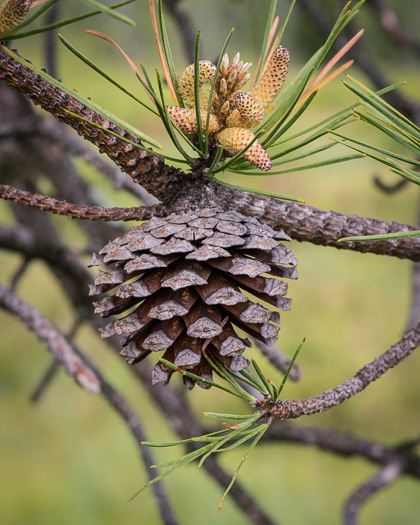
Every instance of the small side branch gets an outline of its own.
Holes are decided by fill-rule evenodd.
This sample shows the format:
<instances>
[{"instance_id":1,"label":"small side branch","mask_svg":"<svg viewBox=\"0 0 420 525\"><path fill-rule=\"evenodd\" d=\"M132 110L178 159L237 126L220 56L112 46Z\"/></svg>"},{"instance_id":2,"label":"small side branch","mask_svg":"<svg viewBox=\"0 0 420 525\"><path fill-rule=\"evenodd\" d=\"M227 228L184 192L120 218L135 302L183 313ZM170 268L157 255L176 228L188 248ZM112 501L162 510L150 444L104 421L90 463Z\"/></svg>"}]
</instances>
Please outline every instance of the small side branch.
<instances>
[{"instance_id":1,"label":"small side branch","mask_svg":"<svg viewBox=\"0 0 420 525\"><path fill-rule=\"evenodd\" d=\"M164 216L166 211L164 206L159 204L147 207L117 208L119 207L107 208L98 206L78 205L19 189L9 185L0 185L0 198L53 213L53 214L64 215L76 219L81 219L95 221L134 221L147 220L155 216Z\"/></svg>"},{"instance_id":2,"label":"small side branch","mask_svg":"<svg viewBox=\"0 0 420 525\"><path fill-rule=\"evenodd\" d=\"M420 458L413 451L413 447L418 444L418 439L408 443L407 447L397 446L391 448L379 442L364 439L351 434L339 432L323 428L298 425L294 425L289 422L275 421L270 427L263 437L261 442L268 441L279 443L284 442L298 445L299 444L315 447L326 452L333 453L345 457L357 457L362 458L381 467L400 461L404 466L404 473L420 480Z\"/></svg>"},{"instance_id":3,"label":"small side branch","mask_svg":"<svg viewBox=\"0 0 420 525\"><path fill-rule=\"evenodd\" d=\"M361 507L365 502L379 491L385 488L399 478L403 470L403 466L402 463L397 461L389 464L382 468L379 472L369 479L354 491L346 503L343 515L343 525L355 525L359 522L358 517Z\"/></svg>"},{"instance_id":4,"label":"small side branch","mask_svg":"<svg viewBox=\"0 0 420 525\"><path fill-rule=\"evenodd\" d=\"M400 363L414 351L420 344L420 322L415 328L406 332L402 339L383 354L377 357L361 369L350 379L333 389L328 390L316 397L298 400L288 401L279 401L269 407L263 407L263 400L255 404L257 408L261 406L264 412L265 408L268 414L275 418L284 419L298 418L303 415L309 415L327 410L344 402L366 388L369 384L378 379L386 372Z\"/></svg>"}]
</instances>

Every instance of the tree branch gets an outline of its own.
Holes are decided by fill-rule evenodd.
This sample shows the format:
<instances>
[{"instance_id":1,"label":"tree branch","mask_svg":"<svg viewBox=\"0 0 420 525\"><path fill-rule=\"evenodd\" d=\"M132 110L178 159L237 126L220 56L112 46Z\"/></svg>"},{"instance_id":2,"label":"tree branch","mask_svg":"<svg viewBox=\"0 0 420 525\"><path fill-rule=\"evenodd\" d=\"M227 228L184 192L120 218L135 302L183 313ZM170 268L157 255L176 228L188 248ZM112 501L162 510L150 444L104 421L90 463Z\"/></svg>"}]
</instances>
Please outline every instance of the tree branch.
<instances>
[{"instance_id":1,"label":"tree branch","mask_svg":"<svg viewBox=\"0 0 420 525\"><path fill-rule=\"evenodd\" d=\"M98 147L145 189L172 209L178 211L200 207L215 206L234 209L247 215L256 217L277 229L282 228L295 239L321 245L406 258L416 261L420 259L420 238L364 243L338 243L338 238L350 236L389 233L399 231L410 231L414 229L410 226L326 211L311 207L264 197L227 188L212 181L201 172L186 174L180 170L167 165L151 153L141 150L90 125L86 122L73 119L63 108L69 110L119 133L123 136L130 136L76 100L44 80L27 68L16 62L0 48L0 78L14 89L23 94L67 124L77 129L78 133Z\"/></svg>"},{"instance_id":2,"label":"tree branch","mask_svg":"<svg viewBox=\"0 0 420 525\"><path fill-rule=\"evenodd\" d=\"M420 479L420 458L413 453L412 447L407 449L403 449L399 446L391 448L381 443L368 440L347 434L322 428L296 425L283 421L274 421L263 437L261 441L282 442L286 442L296 444L303 444L316 447L327 452L334 453L346 457L354 456L363 458L371 462L381 466L385 466L391 463L400 462L404 465L404 473L414 477Z\"/></svg>"},{"instance_id":3,"label":"tree branch","mask_svg":"<svg viewBox=\"0 0 420 525\"><path fill-rule=\"evenodd\" d=\"M358 521L357 517L361 507L365 502L379 491L388 486L401 476L403 466L399 460L388 464L354 491L346 502L343 515L343 525L357 525Z\"/></svg>"},{"instance_id":4,"label":"tree branch","mask_svg":"<svg viewBox=\"0 0 420 525\"><path fill-rule=\"evenodd\" d=\"M77 205L62 201L35 193L19 189L9 185L0 185L0 198L53 213L54 214L67 216L73 219L81 219L95 221L136 221L147 220L155 216L163 216L167 214L164 206L159 204L147 207L117 208L119 207L107 208L97 206Z\"/></svg>"},{"instance_id":5,"label":"tree branch","mask_svg":"<svg viewBox=\"0 0 420 525\"><path fill-rule=\"evenodd\" d=\"M309 415L325 411L344 402L366 388L369 384L378 379L386 372L400 363L414 351L420 344L420 322L414 329L407 331L399 342L394 345L382 355L377 357L357 372L353 377L342 384L315 397L306 399L287 401L279 401L267 409L267 413L276 418L283 419L297 418L303 415ZM258 401L254 404L257 407L263 406L264 401Z\"/></svg>"},{"instance_id":6,"label":"tree branch","mask_svg":"<svg viewBox=\"0 0 420 525\"><path fill-rule=\"evenodd\" d=\"M159 158L103 131L94 127L87 122L73 118L67 111L75 113L82 117L133 141L139 141L102 117L68 94L48 82L28 68L13 59L0 46L0 79L17 91L21 93L57 118L73 128L87 140L95 145L102 152L109 156L114 163L120 166L122 170L129 174L134 181L139 183L148 191L161 201L168 198L167 188L172 185L181 185L186 176L183 172L178 169L168 166Z\"/></svg>"},{"instance_id":7,"label":"tree branch","mask_svg":"<svg viewBox=\"0 0 420 525\"><path fill-rule=\"evenodd\" d=\"M367 242L338 242L339 238L354 236L371 235L410 231L417 230L414 226L403 225L395 222L388 222L370 218L361 218L355 215L348 215L332 211L325 211L318 208L302 205L295 203L266 198L253 194L242 194L238 192L230 199L230 205L245 215L255 217L275 229L282 229L294 239L324 246L330 246L340 249L347 249L364 253L372 253L410 259L414 261L420 261L420 238Z\"/></svg>"}]
</instances>

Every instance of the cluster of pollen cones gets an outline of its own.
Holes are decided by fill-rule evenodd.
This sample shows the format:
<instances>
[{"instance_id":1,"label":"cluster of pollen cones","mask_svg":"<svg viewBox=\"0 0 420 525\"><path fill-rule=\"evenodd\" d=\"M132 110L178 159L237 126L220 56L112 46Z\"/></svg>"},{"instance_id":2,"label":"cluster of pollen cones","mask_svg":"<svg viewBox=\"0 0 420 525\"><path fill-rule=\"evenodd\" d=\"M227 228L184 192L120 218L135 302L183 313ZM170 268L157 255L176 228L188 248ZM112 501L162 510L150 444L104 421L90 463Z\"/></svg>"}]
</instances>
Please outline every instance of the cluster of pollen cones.
<instances>
[{"instance_id":1,"label":"cluster of pollen cones","mask_svg":"<svg viewBox=\"0 0 420 525\"><path fill-rule=\"evenodd\" d=\"M101 270L91 290L91 295L107 294L95 304L95 311L103 317L116 315L120 317L101 329L103 339L115 335L123 336L121 354L128 363L135 364L153 352L163 352L162 358L205 379L212 379L212 368L208 360L217 360L228 369L237 372L247 367L249 362L242 354L247 346L251 346L245 334L272 346L277 339L280 319L278 310L290 310L291 299L286 298L287 285L281 278L297 279L296 260L292 252L278 240L290 240L287 235L233 211L225 212L214 209L202 209L188 213L172 214L164 218L154 218L138 226L132 227L127 233L107 244L90 262L90 266L107 266L106 272ZM153 384L169 382L173 370L159 361L154 368L152 378ZM194 387L195 380L184 375L184 381L188 388ZM256 299L274 307L275 312L258 303ZM200 386L207 387L205 383L197 381Z\"/></svg>"},{"instance_id":2,"label":"cluster of pollen cones","mask_svg":"<svg viewBox=\"0 0 420 525\"><path fill-rule=\"evenodd\" d=\"M209 132L214 139L215 143L220 145L230 153L237 154L254 141L244 155L248 161L263 171L268 171L272 165L268 154L250 130L262 122L266 111L273 102L283 85L288 71L289 63L289 53L286 48L278 47L272 55L264 71L256 85L247 94L240 91L250 78L249 70L253 64L241 62L239 53L237 53L231 63L227 54L224 55L216 80L210 108L209 125ZM178 89L186 108L167 106L168 113L175 124L184 132L191 135L196 135L198 131L194 87L194 63L185 69L178 80ZM205 129L209 105L209 101L202 87L207 83L212 84L217 68L213 63L207 60L201 60L199 64L198 94L202 129Z\"/></svg>"}]
</instances>

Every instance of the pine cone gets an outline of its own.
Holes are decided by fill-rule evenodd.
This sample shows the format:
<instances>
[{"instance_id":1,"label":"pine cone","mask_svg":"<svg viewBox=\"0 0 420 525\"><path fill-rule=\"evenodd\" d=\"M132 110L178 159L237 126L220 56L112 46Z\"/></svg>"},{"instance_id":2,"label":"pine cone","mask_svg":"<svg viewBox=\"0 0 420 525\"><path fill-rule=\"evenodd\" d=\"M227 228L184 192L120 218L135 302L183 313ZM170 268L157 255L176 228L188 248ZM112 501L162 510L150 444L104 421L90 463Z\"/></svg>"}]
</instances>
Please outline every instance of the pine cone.
<instances>
[{"instance_id":1,"label":"pine cone","mask_svg":"<svg viewBox=\"0 0 420 525\"><path fill-rule=\"evenodd\" d=\"M233 371L239 371L249 366L249 361L241 355L250 342L237 333L238 329L269 345L277 340L280 318L279 313L253 302L245 292L281 310L290 310L291 299L286 298L287 284L277 278L297 279L296 260L292 251L275 240L291 240L282 232L276 232L266 225L232 211L224 212L213 209L202 209L191 213L173 214L165 218L155 218L131 229L124 235L107 244L90 262L90 266L109 265L110 269L100 273L91 289L91 296L116 291L95 303L95 312L103 317L129 312L126 316L112 322L101 329L103 339L115 335L123 335L121 356L130 364L137 363L152 352L163 351L165 359L203 378L210 379L213 373L205 355L218 361ZM173 371L160 362L154 367L152 379L154 384L168 382ZM194 380L184 376L184 381L189 388L194 387ZM207 384L198 382L205 389Z\"/></svg>"}]
</instances>

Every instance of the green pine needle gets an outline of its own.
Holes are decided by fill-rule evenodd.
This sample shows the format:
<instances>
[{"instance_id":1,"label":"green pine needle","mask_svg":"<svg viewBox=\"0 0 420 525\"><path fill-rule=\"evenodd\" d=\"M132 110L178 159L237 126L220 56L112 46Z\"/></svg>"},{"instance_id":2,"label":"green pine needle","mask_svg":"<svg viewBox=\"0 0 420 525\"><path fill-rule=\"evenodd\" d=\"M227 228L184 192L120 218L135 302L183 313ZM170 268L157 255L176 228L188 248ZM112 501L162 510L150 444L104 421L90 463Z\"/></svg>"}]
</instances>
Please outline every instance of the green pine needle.
<instances>
[{"instance_id":1,"label":"green pine needle","mask_svg":"<svg viewBox=\"0 0 420 525\"><path fill-rule=\"evenodd\" d=\"M130 18L117 12L106 6L96 0L80 0L78 1L100 11L121 22L125 23L134 27L136 25L134 21Z\"/></svg>"},{"instance_id":2,"label":"green pine needle","mask_svg":"<svg viewBox=\"0 0 420 525\"><path fill-rule=\"evenodd\" d=\"M303 346L306 341L306 338L304 338L298 347L293 356L285 375L279 388L277 393L277 397L272 401L276 401L279 397L286 383L290 373L297 358Z\"/></svg>"},{"instance_id":3,"label":"green pine needle","mask_svg":"<svg viewBox=\"0 0 420 525\"><path fill-rule=\"evenodd\" d=\"M379 241L384 241L396 239L402 239L409 238L420 237L420 230L414 230L416 231L403 232L399 232L384 234L374 235L368 236L348 237L339 239L338 242L356 242Z\"/></svg>"}]
</instances>

